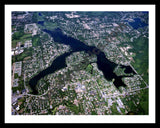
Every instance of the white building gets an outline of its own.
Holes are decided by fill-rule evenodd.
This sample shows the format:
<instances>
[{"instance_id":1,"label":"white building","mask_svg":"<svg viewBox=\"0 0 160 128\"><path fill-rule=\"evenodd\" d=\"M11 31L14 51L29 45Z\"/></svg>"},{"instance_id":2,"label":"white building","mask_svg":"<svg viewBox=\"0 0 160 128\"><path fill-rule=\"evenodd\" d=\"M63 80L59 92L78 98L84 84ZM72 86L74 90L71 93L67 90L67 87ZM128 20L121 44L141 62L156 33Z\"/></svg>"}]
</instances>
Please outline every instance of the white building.
<instances>
[{"instance_id":1,"label":"white building","mask_svg":"<svg viewBox=\"0 0 160 128\"><path fill-rule=\"evenodd\" d=\"M14 73L17 73L19 77L20 76L21 76L22 63L22 61L18 62L15 62L15 66L14 69L15 67Z\"/></svg>"},{"instance_id":2,"label":"white building","mask_svg":"<svg viewBox=\"0 0 160 128\"><path fill-rule=\"evenodd\" d=\"M108 107L112 106L112 99L108 99Z\"/></svg>"},{"instance_id":3,"label":"white building","mask_svg":"<svg viewBox=\"0 0 160 128\"><path fill-rule=\"evenodd\" d=\"M116 100L120 108L125 108L123 104L123 103L119 97L118 96L118 100Z\"/></svg>"},{"instance_id":4,"label":"white building","mask_svg":"<svg viewBox=\"0 0 160 128\"><path fill-rule=\"evenodd\" d=\"M32 47L32 40L29 40L25 41L24 47L27 48Z\"/></svg>"}]
</instances>

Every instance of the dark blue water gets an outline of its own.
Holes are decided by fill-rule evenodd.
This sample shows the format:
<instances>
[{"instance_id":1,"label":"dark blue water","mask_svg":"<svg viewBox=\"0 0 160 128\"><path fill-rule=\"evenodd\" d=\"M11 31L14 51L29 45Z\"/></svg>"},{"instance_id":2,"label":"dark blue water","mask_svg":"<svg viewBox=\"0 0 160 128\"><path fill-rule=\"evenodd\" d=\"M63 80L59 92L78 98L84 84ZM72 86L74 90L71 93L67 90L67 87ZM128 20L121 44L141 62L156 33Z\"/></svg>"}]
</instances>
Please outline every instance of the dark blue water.
<instances>
[{"instance_id":1,"label":"dark blue water","mask_svg":"<svg viewBox=\"0 0 160 128\"><path fill-rule=\"evenodd\" d=\"M43 26L44 26L44 21L38 21L37 23Z\"/></svg>"},{"instance_id":2,"label":"dark blue water","mask_svg":"<svg viewBox=\"0 0 160 128\"><path fill-rule=\"evenodd\" d=\"M67 67L66 63L65 62L66 57L70 55L75 52L81 51L85 51L87 53L91 53L96 55L97 57L97 61L98 69L102 71L105 78L105 79L110 81L111 80L114 78L116 80L112 83L118 88L121 86L126 86L122 80L123 77L127 77L125 76L118 76L113 72L115 68L117 65L116 63L112 62L106 58L105 54L97 48L93 46L89 46L78 40L63 34L61 30L61 29L58 28L52 31L44 29L43 31L49 34L53 37L54 41L57 42L62 43L60 44L70 45L72 51L65 53L59 56L52 62L51 66L42 71L37 75L30 79L29 84L33 91L33 94L38 94L38 93L35 87L36 86L38 81L45 76L63 68ZM125 68L125 73L135 73L130 66L127 66L121 65L122 68ZM98 52L93 52L93 51L97 51Z\"/></svg>"},{"instance_id":3,"label":"dark blue water","mask_svg":"<svg viewBox=\"0 0 160 128\"><path fill-rule=\"evenodd\" d=\"M134 18L134 22L128 22L130 26L131 25L134 29L136 29L147 26L149 25L147 24L143 22L142 22L140 18Z\"/></svg>"},{"instance_id":4,"label":"dark blue water","mask_svg":"<svg viewBox=\"0 0 160 128\"><path fill-rule=\"evenodd\" d=\"M148 11L142 11L142 13L148 14Z\"/></svg>"},{"instance_id":5,"label":"dark blue water","mask_svg":"<svg viewBox=\"0 0 160 128\"><path fill-rule=\"evenodd\" d=\"M41 16L43 15L39 12L38 15Z\"/></svg>"}]
</instances>

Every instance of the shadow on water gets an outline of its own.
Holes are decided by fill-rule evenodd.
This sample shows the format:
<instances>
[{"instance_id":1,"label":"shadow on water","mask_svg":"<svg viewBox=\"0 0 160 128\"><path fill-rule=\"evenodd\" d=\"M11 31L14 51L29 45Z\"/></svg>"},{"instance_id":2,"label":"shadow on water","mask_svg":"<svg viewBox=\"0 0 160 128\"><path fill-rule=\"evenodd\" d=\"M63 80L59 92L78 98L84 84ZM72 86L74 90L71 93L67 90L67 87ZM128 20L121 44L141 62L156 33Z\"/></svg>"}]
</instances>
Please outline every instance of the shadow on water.
<instances>
[{"instance_id":1,"label":"shadow on water","mask_svg":"<svg viewBox=\"0 0 160 128\"><path fill-rule=\"evenodd\" d=\"M43 31L49 34L53 37L54 41L62 44L69 45L70 45L72 51L70 52L65 53L59 56L52 62L51 66L45 69L31 79L30 78L29 84L33 91L32 93L34 94L38 94L37 90L35 89L35 85L36 87L38 81L45 76L63 68L67 67L66 63L65 62L65 58L73 53L73 52L84 51L87 53L89 51L93 51L94 48L95 49L98 51L98 55L93 52L91 53L94 54L97 56L97 61L98 69L102 71L105 78L105 79L111 81L113 78L114 80L114 85L118 88L121 86L126 86L124 82L122 80L123 77L127 77L125 76L118 76L113 72L116 66L118 66L116 63L109 61L106 57L104 53L97 48L93 46L88 46L82 42L78 40L63 34L60 28L58 28L52 31L44 29ZM131 73L135 74L135 73L130 66L127 66L121 65L122 68L125 68L125 73Z\"/></svg>"}]
</instances>

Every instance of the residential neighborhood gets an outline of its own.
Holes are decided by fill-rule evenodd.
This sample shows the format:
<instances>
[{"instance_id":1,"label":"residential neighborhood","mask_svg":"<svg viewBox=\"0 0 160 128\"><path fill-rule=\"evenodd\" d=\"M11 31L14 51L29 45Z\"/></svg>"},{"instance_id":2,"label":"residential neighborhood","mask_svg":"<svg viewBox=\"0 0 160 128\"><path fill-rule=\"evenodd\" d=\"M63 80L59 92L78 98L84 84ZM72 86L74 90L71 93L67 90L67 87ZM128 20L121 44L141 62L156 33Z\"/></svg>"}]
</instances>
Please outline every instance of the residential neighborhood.
<instances>
[{"instance_id":1,"label":"residential neighborhood","mask_svg":"<svg viewBox=\"0 0 160 128\"><path fill-rule=\"evenodd\" d=\"M48 13L44 12L26 12L12 12L12 93L12 115L125 115L132 111L136 115L147 115L148 113L148 72L148 46L142 47L144 46L135 42L138 42L143 44L148 42L148 26L141 27L138 29L134 29L129 23L137 17L143 21L148 22L148 14L140 12L97 12L93 13L89 12L52 12ZM100 53L104 53L108 66L115 67L112 73L117 77L110 79L106 79L106 75L100 66L99 61L105 59L100 57ZM74 44L70 44L74 39L84 43L85 48L91 47L89 48L95 47L98 48L87 52L84 50L73 50ZM120 76L124 76L121 79L125 86L116 87L116 79L120 78ZM65 37L70 40L63 43L63 39L58 39L61 37ZM38 80L31 85L30 81L35 78ZM61 55L67 54L65 58L59 59L56 58L63 56ZM48 68L56 69L52 72L47 70ZM140 68L143 63L144 69ZM63 35L60 35L60 30L62 31ZM66 61L62 65L63 59ZM44 77L39 77L40 73ZM116 36L112 34L116 32ZM52 65L54 61L56 65ZM34 95L35 89L37 93ZM48 75L43 75L44 72Z\"/></svg>"}]
</instances>

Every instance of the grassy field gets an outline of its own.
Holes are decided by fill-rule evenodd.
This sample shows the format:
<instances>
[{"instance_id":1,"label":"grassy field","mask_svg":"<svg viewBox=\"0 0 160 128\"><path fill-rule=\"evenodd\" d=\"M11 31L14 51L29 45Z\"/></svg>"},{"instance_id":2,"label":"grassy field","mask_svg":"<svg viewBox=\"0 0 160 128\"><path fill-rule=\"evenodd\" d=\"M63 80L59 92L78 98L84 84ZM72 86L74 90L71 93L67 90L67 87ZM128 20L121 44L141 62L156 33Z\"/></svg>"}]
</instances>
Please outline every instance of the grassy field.
<instances>
[{"instance_id":1,"label":"grassy field","mask_svg":"<svg viewBox=\"0 0 160 128\"><path fill-rule=\"evenodd\" d=\"M44 25L46 29L51 30L55 29L57 27L57 23L53 22L44 22Z\"/></svg>"},{"instance_id":2,"label":"grassy field","mask_svg":"<svg viewBox=\"0 0 160 128\"><path fill-rule=\"evenodd\" d=\"M32 34L28 33L27 33L25 34L24 34L21 36L15 39L11 38L13 39L12 42L12 48L15 48L18 42L21 42L21 44L25 44L23 43L27 40L31 40L32 38Z\"/></svg>"},{"instance_id":3,"label":"grassy field","mask_svg":"<svg viewBox=\"0 0 160 128\"><path fill-rule=\"evenodd\" d=\"M23 61L24 59L24 58L32 56L33 48L28 48L30 49L25 49L23 53L17 55L12 57L12 63L19 61Z\"/></svg>"},{"instance_id":4,"label":"grassy field","mask_svg":"<svg viewBox=\"0 0 160 128\"><path fill-rule=\"evenodd\" d=\"M138 38L132 43L133 49L130 50L132 51L137 54L133 57L133 58L135 62L133 63L132 61L132 64L136 71L141 75L142 75L142 77L148 84L148 64L149 60L148 55L148 39L143 37L140 37Z\"/></svg>"},{"instance_id":5,"label":"grassy field","mask_svg":"<svg viewBox=\"0 0 160 128\"><path fill-rule=\"evenodd\" d=\"M138 73L140 75L141 75L145 82L148 84L148 79L149 72L148 74L149 63L148 65L149 59L149 55L148 48L149 50L148 38L141 36L136 39L133 40L133 42L122 42L119 46L123 47L127 47L125 46L128 45L132 47L132 49L129 49L128 52L131 52L135 54L132 56L134 60L134 62L131 62L131 64L135 69ZM148 95L149 97L148 89L145 89L140 91L140 94L137 95L137 98L140 100L138 105L136 107L133 102L136 98L135 99L136 95L132 100L132 96L131 98L130 96L131 100L129 101L125 101L128 105L131 111L135 112L135 114L142 115L148 115L149 111L148 113L149 102ZM141 87L145 87L146 86L144 82L143 84L142 82ZM129 35L128 37L130 38Z\"/></svg>"},{"instance_id":6,"label":"grassy field","mask_svg":"<svg viewBox=\"0 0 160 128\"><path fill-rule=\"evenodd\" d=\"M41 45L40 39L39 35L35 35L32 39L32 46L35 47Z\"/></svg>"},{"instance_id":7,"label":"grassy field","mask_svg":"<svg viewBox=\"0 0 160 128\"><path fill-rule=\"evenodd\" d=\"M148 38L146 38L141 36L139 37L138 38L133 40L133 42L123 42L120 44L118 45L121 47L126 47L128 45L132 47L132 49L129 49L128 52L131 53L129 52L135 53L132 56L134 60L134 62L131 62L131 64L135 69L138 73L138 74L142 76L142 78L146 81L144 82L148 83L148 67L149 57L148 59L149 54L148 49L149 49L148 44Z\"/></svg>"}]
</instances>

